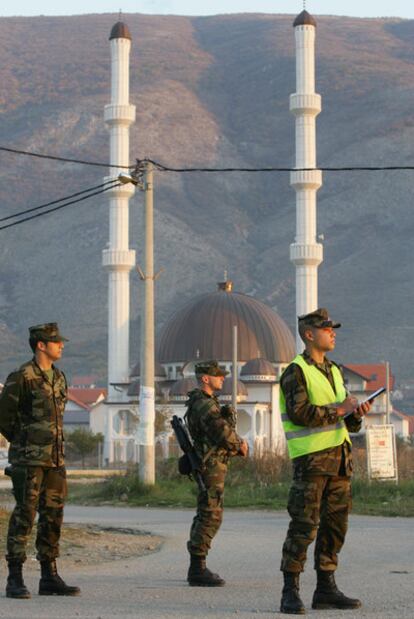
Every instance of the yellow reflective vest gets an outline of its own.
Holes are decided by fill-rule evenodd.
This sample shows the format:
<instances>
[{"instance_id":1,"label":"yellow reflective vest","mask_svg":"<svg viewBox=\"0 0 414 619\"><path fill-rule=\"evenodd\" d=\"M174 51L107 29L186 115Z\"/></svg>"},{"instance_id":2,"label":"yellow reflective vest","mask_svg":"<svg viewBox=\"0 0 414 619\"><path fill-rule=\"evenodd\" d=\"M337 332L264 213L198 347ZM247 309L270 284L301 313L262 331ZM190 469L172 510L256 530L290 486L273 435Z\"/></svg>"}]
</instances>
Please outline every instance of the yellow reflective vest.
<instances>
[{"instance_id":1,"label":"yellow reflective vest","mask_svg":"<svg viewBox=\"0 0 414 619\"><path fill-rule=\"evenodd\" d=\"M317 427L310 427L297 425L292 422L287 415L285 397L280 387L280 409L290 458L294 458L340 445L346 440L351 443L350 437L344 421L340 419L335 423ZM329 381L317 367L306 362L302 355L297 355L291 362L300 366L303 372L306 381L308 397L311 404L318 406L326 406L336 402L343 402L347 395L341 373L336 366L332 364L332 372L335 388L335 392Z\"/></svg>"}]
</instances>

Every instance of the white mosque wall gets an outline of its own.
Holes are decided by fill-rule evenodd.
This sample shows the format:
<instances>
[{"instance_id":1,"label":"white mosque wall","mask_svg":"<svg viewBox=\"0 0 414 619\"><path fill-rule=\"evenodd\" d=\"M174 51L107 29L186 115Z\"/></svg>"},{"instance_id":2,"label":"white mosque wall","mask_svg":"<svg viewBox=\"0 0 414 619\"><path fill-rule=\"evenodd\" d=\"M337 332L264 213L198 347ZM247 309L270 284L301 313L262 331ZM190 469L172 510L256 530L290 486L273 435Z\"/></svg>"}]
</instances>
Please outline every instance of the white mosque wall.
<instances>
[{"instance_id":1,"label":"white mosque wall","mask_svg":"<svg viewBox=\"0 0 414 619\"><path fill-rule=\"evenodd\" d=\"M135 463L139 460L137 435L139 432L139 413L137 404L125 403L117 403L112 405L102 401L93 407L90 414L90 429L95 433L101 432L104 436L104 442L103 455L105 464L118 463Z\"/></svg>"},{"instance_id":2,"label":"white mosque wall","mask_svg":"<svg viewBox=\"0 0 414 619\"><path fill-rule=\"evenodd\" d=\"M286 442L281 420L279 401L280 383L248 385L248 401L238 403L237 432L248 442L251 456L259 456L271 452L282 456L286 454ZM104 463L138 462L139 426L139 412L137 403L126 402L110 405L100 402L93 407L90 413L90 429L95 433L101 432L105 436L104 451ZM169 415L164 430L156 436L157 455L165 458L180 455L169 422L173 415L183 418L186 411L186 396L182 400L156 404L156 411ZM383 424L385 419L385 396L379 396L372 411L363 421L362 434L371 425ZM404 438L409 436L408 420L403 416L392 411L390 422L394 424L396 434ZM361 387L361 391L354 391L359 400L366 398L366 392Z\"/></svg>"},{"instance_id":3,"label":"white mosque wall","mask_svg":"<svg viewBox=\"0 0 414 619\"><path fill-rule=\"evenodd\" d=\"M257 382L253 383L248 383L246 380L245 384L248 390L248 394L247 398L246 398L248 402L270 402L271 398L272 386L275 383L261 383Z\"/></svg>"},{"instance_id":4,"label":"white mosque wall","mask_svg":"<svg viewBox=\"0 0 414 619\"><path fill-rule=\"evenodd\" d=\"M271 450L278 455L283 456L286 454L286 447L287 449L285 434L283 428L280 407L279 401L280 391L280 384L272 384L271 403L271 409L272 413L271 418Z\"/></svg>"}]
</instances>

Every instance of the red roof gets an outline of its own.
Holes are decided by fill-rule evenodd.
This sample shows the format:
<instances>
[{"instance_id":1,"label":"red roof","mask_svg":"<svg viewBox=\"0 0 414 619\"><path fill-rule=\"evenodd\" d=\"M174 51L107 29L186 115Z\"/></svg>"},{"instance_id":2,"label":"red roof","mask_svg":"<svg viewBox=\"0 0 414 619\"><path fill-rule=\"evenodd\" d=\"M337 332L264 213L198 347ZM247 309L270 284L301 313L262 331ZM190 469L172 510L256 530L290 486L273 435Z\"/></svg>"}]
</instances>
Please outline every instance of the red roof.
<instances>
[{"instance_id":1,"label":"red roof","mask_svg":"<svg viewBox=\"0 0 414 619\"><path fill-rule=\"evenodd\" d=\"M398 410L393 407L392 410L392 414L394 414L399 418L403 420L405 420L404 419L408 421L410 420L410 416Z\"/></svg>"},{"instance_id":2,"label":"red roof","mask_svg":"<svg viewBox=\"0 0 414 619\"><path fill-rule=\"evenodd\" d=\"M91 385L95 385L99 378L99 377L95 375L87 375L85 376L74 376L72 379L72 385L77 386L87 387Z\"/></svg>"},{"instance_id":3,"label":"red roof","mask_svg":"<svg viewBox=\"0 0 414 619\"><path fill-rule=\"evenodd\" d=\"M343 369L347 369L348 370L354 374L362 378L366 381L368 381L370 377L363 374L362 374L354 369L354 366L348 365L342 365Z\"/></svg>"},{"instance_id":4,"label":"red roof","mask_svg":"<svg viewBox=\"0 0 414 619\"><path fill-rule=\"evenodd\" d=\"M68 394L69 398L76 402L79 402L89 407L94 404L99 400L106 398L107 392L106 388L79 388L69 387Z\"/></svg>"},{"instance_id":5,"label":"red roof","mask_svg":"<svg viewBox=\"0 0 414 619\"><path fill-rule=\"evenodd\" d=\"M367 391L374 391L386 385L386 368L385 364L346 364L346 367L355 372L367 378ZM393 390L395 379L390 370L390 390Z\"/></svg>"},{"instance_id":6,"label":"red roof","mask_svg":"<svg viewBox=\"0 0 414 619\"><path fill-rule=\"evenodd\" d=\"M79 400L69 393L68 394L68 400L73 402L81 408L89 411L91 407L89 405L85 404Z\"/></svg>"}]
</instances>

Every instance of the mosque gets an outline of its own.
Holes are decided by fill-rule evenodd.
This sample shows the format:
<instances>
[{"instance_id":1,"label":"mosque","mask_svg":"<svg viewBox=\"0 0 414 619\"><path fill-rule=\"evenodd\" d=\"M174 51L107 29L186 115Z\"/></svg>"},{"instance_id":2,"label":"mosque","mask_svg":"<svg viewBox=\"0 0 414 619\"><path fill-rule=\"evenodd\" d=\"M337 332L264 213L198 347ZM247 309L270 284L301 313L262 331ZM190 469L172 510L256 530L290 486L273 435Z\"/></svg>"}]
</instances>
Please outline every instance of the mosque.
<instances>
[{"instance_id":1,"label":"mosque","mask_svg":"<svg viewBox=\"0 0 414 619\"><path fill-rule=\"evenodd\" d=\"M98 403L91 411L90 426L94 432L101 432L105 435L104 458L107 463L118 461L140 461L140 445L152 454L157 447L165 456L170 452L171 435L167 423L157 434L158 445L154 445L154 427L159 416L184 415L187 392L195 386L194 363L199 359L216 359L229 371L232 366L232 332L235 324L238 332L237 371L238 432L249 442L252 453L261 453L266 450L282 453L286 447L279 414L279 380L281 373L295 355L295 341L287 325L277 313L260 301L233 289L232 283L225 278L214 291L196 298L170 318L159 338L153 386L145 382L148 378L138 364L129 372L129 273L135 264L135 252L129 249L129 201L135 190L133 184L117 184L109 190L110 231L108 247L103 251L103 266L108 272L108 395L106 401ZM321 108L321 96L315 93L315 19L304 10L293 22L296 48L296 93L290 96L290 111L295 115L296 133L296 169L291 174L290 183L296 194L296 237L290 248L290 258L296 270L296 315L313 311L317 306L317 269L322 259L322 245L316 241L316 193L322 183L321 171L316 169L316 140L315 119ZM129 60L131 37L127 24L118 21L110 32L111 64L111 101L105 108L105 121L109 127L111 175L104 181L117 180L118 176L129 163L129 127L135 120L135 107L129 103ZM230 400L232 392L232 378L227 376L221 398ZM302 347L298 339L296 347Z\"/></svg>"},{"instance_id":2,"label":"mosque","mask_svg":"<svg viewBox=\"0 0 414 619\"><path fill-rule=\"evenodd\" d=\"M198 296L175 313L167 323L160 335L157 351L157 362L155 366L156 410L168 419L174 414L184 416L188 391L196 387L194 365L198 359L217 359L221 367L228 371L220 397L223 402L230 402L232 395L232 326L237 326L239 344L238 351L237 424L239 433L248 441L251 451L259 455L264 451L284 452L285 442L279 411L279 377L294 355L295 351L294 337L283 319L270 307L248 295L233 290L233 283L227 280L219 283L216 291ZM132 370L125 396L125 407L114 416L110 439L112 443L112 457L113 461L135 460L135 445L134 434L139 430L139 408L140 368L138 363ZM156 437L157 452L168 458L173 439L169 424L165 422L163 430ZM91 412L91 426L94 431L104 431L104 407L101 403Z\"/></svg>"},{"instance_id":3,"label":"mosque","mask_svg":"<svg viewBox=\"0 0 414 619\"><path fill-rule=\"evenodd\" d=\"M142 374L139 362L130 371L129 356L129 330L130 314L129 273L135 264L135 252L129 249L129 200L135 192L134 184L116 184L109 189L110 232L108 245L103 252L103 266L108 272L108 398L96 404L90 412L90 429L105 434L104 462L140 462L143 446L145 462L153 462L154 451L167 457L175 445L168 421L173 414L183 416L188 392L196 386L194 364L199 360L215 359L230 373L233 366L232 331L236 324L238 333L237 368L237 390L238 432L248 441L252 455L266 452L285 453L285 441L279 408L279 378L284 369L303 346L297 333L295 338L281 317L261 301L233 289L233 284L225 277L216 290L197 297L171 316L160 335L155 357L154 380L148 378L148 366L153 364L152 347L145 346L145 370ZM296 286L296 316L313 311L318 307L318 267L323 259L323 245L317 241L316 194L322 183L322 172L316 166L316 116L321 112L321 96L315 92L315 46L316 20L304 9L293 22L296 54L296 92L290 96L289 107L295 118L295 167L290 176L290 184L296 195L296 236L290 247L290 259L295 268ZM126 24L118 21L110 32L111 60L111 103L105 106L105 120L109 129L111 174L105 181L117 181L119 175L129 163L129 127L135 120L135 107L129 103L129 59L131 36ZM381 366L348 366L344 368L346 380L356 395L364 396L376 383ZM385 400L378 399L369 417L379 423L384 421ZM231 401L233 378L228 375L220 397L224 401ZM153 277L144 276L146 286ZM407 422L393 418L395 424Z\"/></svg>"},{"instance_id":4,"label":"mosque","mask_svg":"<svg viewBox=\"0 0 414 619\"><path fill-rule=\"evenodd\" d=\"M200 359L217 359L221 367L229 372L219 396L222 403L232 403L232 329L236 325L239 336L237 367L238 376L237 391L237 431L248 442L251 454L257 456L268 453L284 454L286 446L279 406L279 377L296 353L294 336L285 322L273 309L253 297L233 290L233 283L227 279L218 283L215 291L197 296L173 314L160 333L155 366L155 400L156 418L155 451L158 456L166 458L179 452L169 422L173 415L185 415L188 392L197 386L193 365ZM116 407L109 411L107 402L100 401L90 411L90 427L95 432L102 432L105 436L107 462L137 462L140 437L140 363L136 363L132 369L127 383L121 386ZM384 364L344 365L345 384L357 398L362 399L385 383ZM384 424L385 399L384 395L376 401L368 419L364 419L364 432L368 424ZM409 436L408 422L404 415L393 409L391 417L397 433L404 438Z\"/></svg>"}]
</instances>

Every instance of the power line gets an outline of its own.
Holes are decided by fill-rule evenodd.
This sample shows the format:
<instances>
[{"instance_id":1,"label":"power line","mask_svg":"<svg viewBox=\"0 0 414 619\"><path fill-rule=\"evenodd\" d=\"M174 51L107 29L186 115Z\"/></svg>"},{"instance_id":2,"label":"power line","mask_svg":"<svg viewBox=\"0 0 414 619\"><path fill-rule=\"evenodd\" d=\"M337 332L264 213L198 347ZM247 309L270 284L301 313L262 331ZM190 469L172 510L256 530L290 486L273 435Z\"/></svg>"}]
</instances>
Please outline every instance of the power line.
<instances>
[{"instance_id":1,"label":"power line","mask_svg":"<svg viewBox=\"0 0 414 619\"><path fill-rule=\"evenodd\" d=\"M34 207L0 218L0 222L2 222L19 217L28 213L36 211L47 207L70 199L104 187L109 185L111 186L118 182L117 178L99 185L89 188L50 202ZM108 189L111 187L107 187Z\"/></svg>"},{"instance_id":2,"label":"power line","mask_svg":"<svg viewBox=\"0 0 414 619\"><path fill-rule=\"evenodd\" d=\"M373 171L385 171L414 170L414 165L410 166L348 166L340 167L324 166L316 168L271 167L266 167L256 168L250 167L204 168L200 167L176 168L165 165L150 159L137 160L138 163L149 162L159 171L164 172L186 173L199 172L216 173L223 172L227 173L232 172L246 172L250 173L263 172L303 172L320 170L326 172Z\"/></svg>"},{"instance_id":3,"label":"power line","mask_svg":"<svg viewBox=\"0 0 414 619\"><path fill-rule=\"evenodd\" d=\"M121 165L111 164L100 162L96 162L85 160L76 159L68 158L29 151L20 150L7 147L0 146L0 151L7 152L14 154L21 155L50 160L53 160L66 163L75 163L85 165L95 166L108 168L112 168L129 169L134 167L134 165Z\"/></svg>"},{"instance_id":4,"label":"power line","mask_svg":"<svg viewBox=\"0 0 414 619\"><path fill-rule=\"evenodd\" d=\"M148 158L136 160L138 165L147 162L152 163L157 170L163 172L190 173L233 173L237 172L246 173L273 172L303 172L319 170L325 172L382 171L414 171L414 165L402 166L323 166L316 168L301 168L272 166L260 167L219 167L215 168L203 167L191 167L181 168L169 166ZM122 165L68 158L29 151L21 150L0 146L0 151L21 155L62 162L109 168L128 169L132 169L136 167L135 165Z\"/></svg>"},{"instance_id":5,"label":"power line","mask_svg":"<svg viewBox=\"0 0 414 619\"><path fill-rule=\"evenodd\" d=\"M118 187L122 185L120 182L116 184L99 190L84 196L75 200L70 201L43 212L38 213L9 224L0 227L0 231L20 224L48 214L56 211L71 205L82 202L82 201L92 197L103 193L115 187Z\"/></svg>"}]
</instances>

